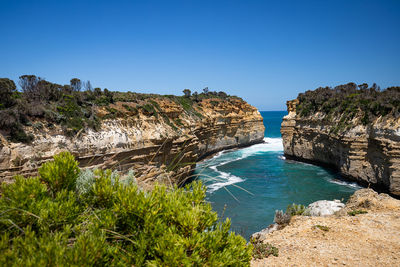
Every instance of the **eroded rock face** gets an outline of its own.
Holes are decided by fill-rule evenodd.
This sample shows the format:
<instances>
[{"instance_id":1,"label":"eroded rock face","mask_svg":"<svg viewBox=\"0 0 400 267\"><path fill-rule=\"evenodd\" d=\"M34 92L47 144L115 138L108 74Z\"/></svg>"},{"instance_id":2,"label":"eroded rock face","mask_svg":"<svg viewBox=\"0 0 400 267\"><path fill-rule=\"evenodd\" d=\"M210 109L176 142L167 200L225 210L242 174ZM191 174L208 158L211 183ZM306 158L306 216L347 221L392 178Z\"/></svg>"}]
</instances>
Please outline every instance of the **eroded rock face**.
<instances>
[{"instance_id":1,"label":"eroded rock face","mask_svg":"<svg viewBox=\"0 0 400 267\"><path fill-rule=\"evenodd\" d=\"M124 117L102 120L100 131L87 130L71 138L65 136L59 126L50 128L44 127L39 130L28 126L25 131L34 134L35 138L32 144L13 143L9 142L0 134L0 180L10 180L14 175L19 174L26 176L35 175L39 166L59 152L67 150L74 154L82 167L110 168L124 171L130 168L134 168L136 178L140 181L150 182L157 181L177 183L184 181L191 173L197 160L207 155L224 149L249 145L263 141L264 129L262 118L258 110L240 99L205 99L196 105L195 112L190 112L178 104L165 98L154 98L159 106L158 116L149 116L140 110L138 114L133 115L126 112ZM129 105L117 101L111 108L123 111L122 105ZM100 116L106 112L103 107L96 111Z\"/></svg>"},{"instance_id":2,"label":"eroded rock face","mask_svg":"<svg viewBox=\"0 0 400 267\"><path fill-rule=\"evenodd\" d=\"M287 158L309 161L314 163L330 165L338 170L341 174L350 179L355 180L365 185L369 185L376 188L381 188L395 195L400 195L400 118L389 118L385 119L379 118L369 125L365 126L355 121L351 128L339 134L334 134L332 130L339 122L329 123L325 122L324 115L318 113L308 117L302 118L296 112L296 106L298 99L287 103L289 114L284 117L281 127L281 132L283 140L284 152Z\"/></svg>"}]
</instances>

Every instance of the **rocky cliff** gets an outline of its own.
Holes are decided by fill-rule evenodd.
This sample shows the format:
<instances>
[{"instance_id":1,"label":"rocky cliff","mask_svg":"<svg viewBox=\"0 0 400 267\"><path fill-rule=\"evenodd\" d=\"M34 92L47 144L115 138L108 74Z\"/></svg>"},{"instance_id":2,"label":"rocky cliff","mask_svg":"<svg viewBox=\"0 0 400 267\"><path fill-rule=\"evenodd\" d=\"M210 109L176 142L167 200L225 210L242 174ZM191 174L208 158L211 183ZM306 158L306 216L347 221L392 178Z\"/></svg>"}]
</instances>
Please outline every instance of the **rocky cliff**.
<instances>
[{"instance_id":1,"label":"rocky cliff","mask_svg":"<svg viewBox=\"0 0 400 267\"><path fill-rule=\"evenodd\" d=\"M322 88L313 92L309 91L308 95L301 94L296 100L286 102L289 114L284 117L281 127L281 132L283 140L284 152L287 158L301 160L319 164L328 165L336 169L344 176L365 185L381 189L395 195L400 195L400 119L398 111L398 90L395 96L386 96L392 91L378 92L373 94L369 91L355 90L351 84L351 88L328 89ZM391 107L389 101L394 101ZM382 110L381 106L387 109Z\"/></svg>"},{"instance_id":2,"label":"rocky cliff","mask_svg":"<svg viewBox=\"0 0 400 267\"><path fill-rule=\"evenodd\" d=\"M151 184L155 181L178 183L183 182L192 172L195 166L195 162L208 155L224 149L250 145L263 141L264 129L262 118L258 110L239 98L233 97L215 98L211 97L194 101L189 99L154 95L135 101L117 101L106 106L94 106L96 115L100 120L100 126L97 131L89 128L83 129L71 137L65 135L61 126L52 124L43 119L38 119L30 126L24 126L25 133L33 135L34 141L29 144L10 142L4 130L0 136L0 180L9 180L15 175L34 175L40 165L59 152L67 150L74 154L81 167L100 168L110 168L124 171L133 168L136 179L145 184Z\"/></svg>"}]
</instances>

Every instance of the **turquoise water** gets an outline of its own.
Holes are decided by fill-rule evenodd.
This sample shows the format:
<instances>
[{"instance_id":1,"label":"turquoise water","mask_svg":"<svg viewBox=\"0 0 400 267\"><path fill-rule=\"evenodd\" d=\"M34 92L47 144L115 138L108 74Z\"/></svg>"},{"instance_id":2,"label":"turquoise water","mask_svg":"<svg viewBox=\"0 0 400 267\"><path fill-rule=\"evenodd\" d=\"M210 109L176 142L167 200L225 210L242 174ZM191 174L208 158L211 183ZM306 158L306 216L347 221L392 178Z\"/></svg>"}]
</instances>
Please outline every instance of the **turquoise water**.
<instances>
[{"instance_id":1,"label":"turquoise water","mask_svg":"<svg viewBox=\"0 0 400 267\"><path fill-rule=\"evenodd\" d=\"M273 222L275 210L280 209L285 210L288 204L295 203L307 205L315 201L323 199L331 200L336 199L346 200L359 186L353 183L348 183L342 180L338 174L318 166L286 160L283 155L282 140L280 134L280 126L282 119L287 113L283 112L272 111L270 112L261 112L266 128L264 143L237 150L232 150L218 153L212 158L198 164L196 172L207 187L207 200L211 202L213 207L222 218L229 217L232 222L232 230L248 238L253 233L265 228Z\"/></svg>"}]
</instances>

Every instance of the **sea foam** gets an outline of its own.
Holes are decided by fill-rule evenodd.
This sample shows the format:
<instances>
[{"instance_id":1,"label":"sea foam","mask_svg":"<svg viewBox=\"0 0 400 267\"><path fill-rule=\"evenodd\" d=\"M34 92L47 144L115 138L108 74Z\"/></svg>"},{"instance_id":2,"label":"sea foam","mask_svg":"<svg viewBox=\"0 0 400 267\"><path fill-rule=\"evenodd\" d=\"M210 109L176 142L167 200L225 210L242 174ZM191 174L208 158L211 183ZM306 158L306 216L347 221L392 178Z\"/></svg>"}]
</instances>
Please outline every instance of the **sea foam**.
<instances>
[{"instance_id":1,"label":"sea foam","mask_svg":"<svg viewBox=\"0 0 400 267\"><path fill-rule=\"evenodd\" d=\"M217 153L214 157L201 164L203 168L207 167L211 169L219 175L212 177L206 177L205 181L212 183L207 185L208 191L211 193L223 187L245 181L245 179L234 175L228 172L223 172L217 168L229 163L243 159L257 154L266 152L271 151L283 151L282 138L264 138L264 143L258 144L253 145L249 147L237 150L233 150L226 152L221 152ZM201 176L201 170L200 173Z\"/></svg>"}]
</instances>

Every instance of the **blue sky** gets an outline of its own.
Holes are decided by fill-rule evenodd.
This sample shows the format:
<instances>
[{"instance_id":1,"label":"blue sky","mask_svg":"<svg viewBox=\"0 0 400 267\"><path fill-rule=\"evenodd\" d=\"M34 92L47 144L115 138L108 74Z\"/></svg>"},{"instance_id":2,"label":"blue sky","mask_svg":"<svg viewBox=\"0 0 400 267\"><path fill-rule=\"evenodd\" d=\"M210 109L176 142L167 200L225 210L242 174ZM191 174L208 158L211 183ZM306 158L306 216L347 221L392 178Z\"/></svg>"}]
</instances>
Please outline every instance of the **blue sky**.
<instances>
[{"instance_id":1,"label":"blue sky","mask_svg":"<svg viewBox=\"0 0 400 267\"><path fill-rule=\"evenodd\" d=\"M204 87L240 96L261 110L284 110L286 100L295 98L299 92L323 86L331 86L349 82L377 84L383 87L400 84L400 1L337 1L205 1L45 1L0 0L0 59L0 77L9 77L16 81L21 74L36 74L50 81L64 84L74 77L91 81L94 86L113 90L168 94L181 94L184 88L200 91Z\"/></svg>"}]
</instances>

